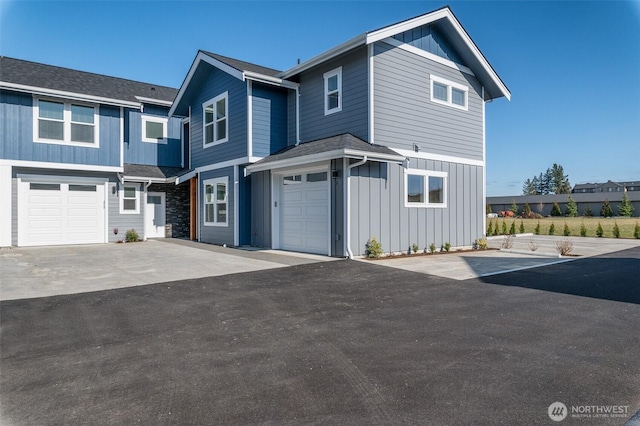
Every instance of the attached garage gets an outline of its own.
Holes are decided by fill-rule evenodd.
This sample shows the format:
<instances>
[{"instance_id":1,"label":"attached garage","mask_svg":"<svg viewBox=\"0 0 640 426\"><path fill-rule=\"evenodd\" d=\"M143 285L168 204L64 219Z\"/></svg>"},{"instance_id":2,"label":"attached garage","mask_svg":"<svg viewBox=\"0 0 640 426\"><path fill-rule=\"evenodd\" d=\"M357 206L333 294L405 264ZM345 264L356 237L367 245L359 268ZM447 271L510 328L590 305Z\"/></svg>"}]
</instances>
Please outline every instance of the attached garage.
<instances>
[{"instance_id":1,"label":"attached garage","mask_svg":"<svg viewBox=\"0 0 640 426\"><path fill-rule=\"evenodd\" d=\"M327 255L330 251L330 226L328 170L300 172L292 174L281 175L279 179L280 195L279 240L281 249Z\"/></svg>"},{"instance_id":2,"label":"attached garage","mask_svg":"<svg viewBox=\"0 0 640 426\"><path fill-rule=\"evenodd\" d=\"M53 181L35 178L21 178L18 182L18 246L29 246L106 243L105 193L105 181L91 181L79 180L63 181L59 180Z\"/></svg>"}]
</instances>

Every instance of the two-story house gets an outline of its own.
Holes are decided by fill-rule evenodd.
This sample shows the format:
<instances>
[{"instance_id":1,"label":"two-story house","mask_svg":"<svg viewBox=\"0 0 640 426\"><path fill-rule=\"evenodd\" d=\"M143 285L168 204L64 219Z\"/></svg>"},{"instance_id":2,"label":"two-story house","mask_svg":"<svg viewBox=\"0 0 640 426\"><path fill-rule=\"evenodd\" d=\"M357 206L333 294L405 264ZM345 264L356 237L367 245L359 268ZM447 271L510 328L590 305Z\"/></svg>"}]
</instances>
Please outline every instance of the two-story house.
<instances>
[{"instance_id":1,"label":"two-story house","mask_svg":"<svg viewBox=\"0 0 640 426\"><path fill-rule=\"evenodd\" d=\"M431 245L469 246L485 233L485 103L499 97L511 98L508 89L448 7L363 34L283 72L203 51L199 51L171 108L170 115L187 116L190 172L179 177L179 182L190 180L195 191L191 198L195 237L204 242L234 245L250 245L339 256L364 255L366 241L376 236L386 252L406 251L414 243L423 248Z\"/></svg>"},{"instance_id":2,"label":"two-story house","mask_svg":"<svg viewBox=\"0 0 640 426\"><path fill-rule=\"evenodd\" d=\"M168 118L168 112L177 93L176 89L0 56L0 246L18 245L22 246L97 243L122 240L128 229L135 229L141 238L189 235L189 186L175 184L176 177L186 164L182 138L182 120L178 117Z\"/></svg>"}]
</instances>

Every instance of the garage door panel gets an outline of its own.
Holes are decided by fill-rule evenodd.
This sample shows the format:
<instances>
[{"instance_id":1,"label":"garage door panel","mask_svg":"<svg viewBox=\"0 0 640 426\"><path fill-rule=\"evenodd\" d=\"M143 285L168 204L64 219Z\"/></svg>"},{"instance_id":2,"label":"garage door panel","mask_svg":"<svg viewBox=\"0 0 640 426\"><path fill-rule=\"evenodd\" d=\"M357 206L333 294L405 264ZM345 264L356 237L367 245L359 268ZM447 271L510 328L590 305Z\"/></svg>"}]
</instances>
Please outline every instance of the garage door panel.
<instances>
[{"instance_id":1,"label":"garage door panel","mask_svg":"<svg viewBox=\"0 0 640 426\"><path fill-rule=\"evenodd\" d=\"M322 201L324 205L325 203L326 205L327 195L327 189L325 188L321 188L319 189L311 189L305 192L305 200L308 201Z\"/></svg>"},{"instance_id":2,"label":"garage door panel","mask_svg":"<svg viewBox=\"0 0 640 426\"><path fill-rule=\"evenodd\" d=\"M288 191L284 192L282 201L285 203L291 202L302 201L303 199L303 195L302 191L298 190L294 190L296 191Z\"/></svg>"}]
</instances>

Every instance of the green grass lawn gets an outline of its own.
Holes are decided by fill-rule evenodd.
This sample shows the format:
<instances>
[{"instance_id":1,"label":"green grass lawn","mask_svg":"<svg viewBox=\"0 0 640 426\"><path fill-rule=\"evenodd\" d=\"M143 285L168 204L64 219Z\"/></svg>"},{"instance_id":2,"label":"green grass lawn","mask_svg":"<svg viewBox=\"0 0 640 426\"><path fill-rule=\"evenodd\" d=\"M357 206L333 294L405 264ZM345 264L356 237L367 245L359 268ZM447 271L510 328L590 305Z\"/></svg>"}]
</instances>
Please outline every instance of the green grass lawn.
<instances>
[{"instance_id":1,"label":"green grass lawn","mask_svg":"<svg viewBox=\"0 0 640 426\"><path fill-rule=\"evenodd\" d=\"M580 236L581 225L584 223L587 230L586 237L596 237L596 230L599 222L604 232L602 237L609 238L614 238L613 232L614 224L617 224L620 230L620 238L634 238L634 229L636 224L640 224L640 218L635 217L631 218L623 218L619 217L613 218L591 217L552 217L550 218L535 219L505 218L487 218L487 229L492 222L494 230L498 225L498 234L502 233L502 224L505 223L508 231L514 221L516 233L520 233L520 224L523 224L525 233L535 233L536 226L540 223L540 235L549 235L549 229L552 223L555 227L555 231L553 235L560 236L564 235L564 227L566 223L570 230L572 236Z\"/></svg>"}]
</instances>

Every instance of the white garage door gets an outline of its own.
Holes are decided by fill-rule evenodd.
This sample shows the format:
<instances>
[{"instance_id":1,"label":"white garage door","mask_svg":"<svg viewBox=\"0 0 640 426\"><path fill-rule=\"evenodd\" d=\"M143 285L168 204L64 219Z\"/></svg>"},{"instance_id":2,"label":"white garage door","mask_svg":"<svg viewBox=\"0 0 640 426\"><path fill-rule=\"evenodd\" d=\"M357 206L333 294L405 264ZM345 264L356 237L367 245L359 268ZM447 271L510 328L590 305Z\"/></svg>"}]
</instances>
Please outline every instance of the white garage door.
<instances>
[{"instance_id":1,"label":"white garage door","mask_svg":"<svg viewBox=\"0 0 640 426\"><path fill-rule=\"evenodd\" d=\"M324 254L329 254L329 192L327 170L322 172L302 173L283 176L281 183L280 236L280 247L285 250Z\"/></svg>"},{"instance_id":2,"label":"white garage door","mask_svg":"<svg viewBox=\"0 0 640 426\"><path fill-rule=\"evenodd\" d=\"M19 195L18 230L18 245L25 246L100 243L105 243L105 233L104 184L88 183L59 183L21 182Z\"/></svg>"}]
</instances>

